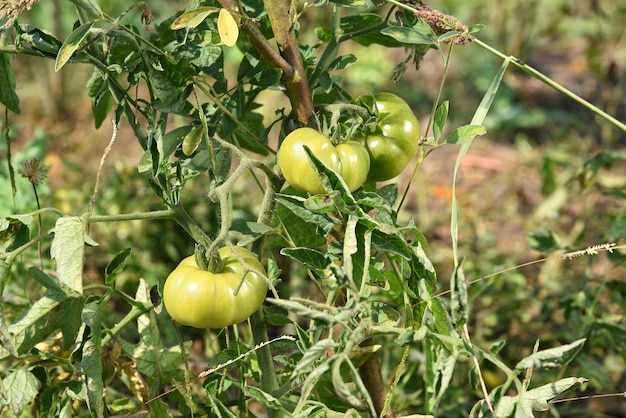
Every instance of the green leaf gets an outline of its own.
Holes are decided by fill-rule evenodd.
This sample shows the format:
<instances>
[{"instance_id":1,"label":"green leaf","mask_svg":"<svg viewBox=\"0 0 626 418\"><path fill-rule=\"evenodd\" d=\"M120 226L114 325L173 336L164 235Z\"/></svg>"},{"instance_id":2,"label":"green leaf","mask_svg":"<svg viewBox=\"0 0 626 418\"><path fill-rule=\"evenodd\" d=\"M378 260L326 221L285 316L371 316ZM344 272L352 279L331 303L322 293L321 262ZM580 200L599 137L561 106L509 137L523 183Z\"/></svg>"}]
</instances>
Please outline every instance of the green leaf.
<instances>
[{"instance_id":1,"label":"green leaf","mask_svg":"<svg viewBox=\"0 0 626 418\"><path fill-rule=\"evenodd\" d=\"M87 237L82 219L78 217L69 217L65 216L58 219L53 230L54 236L50 251L52 258L56 259L56 270L59 281L78 293L82 293L83 284L82 279L84 256L84 245Z\"/></svg>"},{"instance_id":2,"label":"green leaf","mask_svg":"<svg viewBox=\"0 0 626 418\"><path fill-rule=\"evenodd\" d=\"M453 191L451 209L451 233L453 252L453 258L456 266L458 262L458 210L456 196L456 184L459 168L463 160L469 149L471 142L468 141L461 144L455 164L452 183ZM487 114L492 104L505 72L511 59L507 57L501 66L498 72L493 79L489 87L472 118L470 126L482 125Z\"/></svg>"},{"instance_id":3,"label":"green leaf","mask_svg":"<svg viewBox=\"0 0 626 418\"><path fill-rule=\"evenodd\" d=\"M335 394L341 399L350 405L358 409L362 410L366 409L366 404L358 397L357 397L343 379L341 373L341 367L343 363L348 363L353 376L351 380L356 380L355 373L355 367L350 364L351 360L344 357L339 357L333 362L332 371L331 369L332 382Z\"/></svg>"},{"instance_id":4,"label":"green leaf","mask_svg":"<svg viewBox=\"0 0 626 418\"><path fill-rule=\"evenodd\" d=\"M132 253L132 248L126 248L118 253L107 265L105 269L105 284L109 285L113 284L117 276L126 266L127 262L130 257Z\"/></svg>"},{"instance_id":5,"label":"green leaf","mask_svg":"<svg viewBox=\"0 0 626 418\"><path fill-rule=\"evenodd\" d=\"M432 413L435 416L439 416L436 412L439 405L451 381L458 354L455 352L450 352L439 341L431 339L426 339L426 379L425 384L426 406L426 412Z\"/></svg>"},{"instance_id":6,"label":"green leaf","mask_svg":"<svg viewBox=\"0 0 626 418\"><path fill-rule=\"evenodd\" d=\"M80 364L80 368L87 392L88 405L92 415L99 418L104 416L104 410L105 408L103 394L104 387L103 376L101 333L101 299L92 298L85 306L81 316L81 320L91 331L89 336L82 347L82 358Z\"/></svg>"},{"instance_id":7,"label":"green leaf","mask_svg":"<svg viewBox=\"0 0 626 418\"><path fill-rule=\"evenodd\" d=\"M281 411L285 412L281 402L276 398L270 394L258 388L252 386L246 385L245 390L246 397L252 401L255 401L269 409L277 411Z\"/></svg>"},{"instance_id":8,"label":"green leaf","mask_svg":"<svg viewBox=\"0 0 626 418\"><path fill-rule=\"evenodd\" d=\"M4 348L8 351L15 357L19 355L9 332L9 327L5 320L5 316L3 310L4 303L0 303L0 346ZM10 265L6 264L3 260L0 260L0 300L3 300L4 290L10 276Z\"/></svg>"},{"instance_id":9,"label":"green leaf","mask_svg":"<svg viewBox=\"0 0 626 418\"><path fill-rule=\"evenodd\" d=\"M439 138L441 137L445 124L447 120L449 108L449 101L444 101L437 109L434 117L433 128L433 133L435 142L438 142Z\"/></svg>"},{"instance_id":10,"label":"green leaf","mask_svg":"<svg viewBox=\"0 0 626 418\"><path fill-rule=\"evenodd\" d=\"M315 225L317 233L310 239L317 240L318 236L325 237L331 232L335 225L335 222L327 216L322 214L317 214L303 207L301 202L306 199L296 196L280 194L275 197L276 199L283 207L287 209L298 218L302 220L306 223ZM297 233L304 228L304 225L291 222L287 218L281 217L283 224L290 234ZM278 211L280 212L280 207Z\"/></svg>"},{"instance_id":11,"label":"green leaf","mask_svg":"<svg viewBox=\"0 0 626 418\"><path fill-rule=\"evenodd\" d=\"M309 157L313 167L318 174L321 181L325 189L329 194L338 210L344 211L345 206L357 206L355 200L343 178L336 173L320 160L316 157L309 147L305 146L305 150ZM332 193L335 189L340 192L340 196Z\"/></svg>"},{"instance_id":12,"label":"green leaf","mask_svg":"<svg viewBox=\"0 0 626 418\"><path fill-rule=\"evenodd\" d=\"M358 8L363 8L368 7L371 5L365 0L331 0L332 3L338 4L344 6Z\"/></svg>"},{"instance_id":13,"label":"green leaf","mask_svg":"<svg viewBox=\"0 0 626 418\"><path fill-rule=\"evenodd\" d=\"M52 289L59 292L63 292L62 288L59 281L54 277L51 276L35 267L30 267L29 272L30 276L34 278L40 285L47 289Z\"/></svg>"},{"instance_id":14,"label":"green leaf","mask_svg":"<svg viewBox=\"0 0 626 418\"><path fill-rule=\"evenodd\" d=\"M532 354L519 361L516 366L516 370L520 370L542 368L559 368L569 363L578 353L582 348L586 340L585 337L572 343L553 348L542 350Z\"/></svg>"},{"instance_id":15,"label":"green leaf","mask_svg":"<svg viewBox=\"0 0 626 418\"><path fill-rule=\"evenodd\" d=\"M298 316L318 322L321 324L330 326L338 323L338 319L336 315L319 310L314 309L299 302L291 300L268 298L267 301L284 309Z\"/></svg>"},{"instance_id":16,"label":"green leaf","mask_svg":"<svg viewBox=\"0 0 626 418\"><path fill-rule=\"evenodd\" d=\"M412 257L412 252L410 247L406 241L398 234L386 234L378 230L374 230L372 234L372 243L378 250L389 253L396 254L409 261Z\"/></svg>"},{"instance_id":17,"label":"green leaf","mask_svg":"<svg viewBox=\"0 0 626 418\"><path fill-rule=\"evenodd\" d=\"M114 102L112 95L107 82L102 77L100 71L94 71L90 79L87 84L89 95L92 99L92 112L94 116L96 128L99 128L111 110Z\"/></svg>"},{"instance_id":18,"label":"green leaf","mask_svg":"<svg viewBox=\"0 0 626 418\"><path fill-rule=\"evenodd\" d=\"M474 24L469 26L468 31L469 34L473 34L478 32L481 31L486 28L486 25L482 24Z\"/></svg>"},{"instance_id":19,"label":"green leaf","mask_svg":"<svg viewBox=\"0 0 626 418\"><path fill-rule=\"evenodd\" d=\"M435 45L437 41L433 38L431 33L410 27L400 26L390 26L383 29L381 33L394 39L404 44L419 45Z\"/></svg>"},{"instance_id":20,"label":"green leaf","mask_svg":"<svg viewBox=\"0 0 626 418\"><path fill-rule=\"evenodd\" d=\"M195 28L205 20L210 14L218 12L221 9L214 7L210 7L200 7L194 10L189 11L184 13L175 19L172 23L170 27L173 30L177 30L185 28Z\"/></svg>"},{"instance_id":21,"label":"green leaf","mask_svg":"<svg viewBox=\"0 0 626 418\"><path fill-rule=\"evenodd\" d=\"M24 353L29 351L32 347L63 327L69 321L73 321L75 318L69 318L70 315L75 314L75 305L66 303L71 296L58 286L52 286L43 297L39 299L20 315L19 319L8 327L9 333L12 337L12 344L18 353ZM31 269L30 272L40 272L35 269ZM42 271L41 275L46 275Z\"/></svg>"},{"instance_id":22,"label":"green leaf","mask_svg":"<svg viewBox=\"0 0 626 418\"><path fill-rule=\"evenodd\" d=\"M136 363L138 371L147 376L150 376L154 384L158 386L165 384L168 380L168 374L181 359L179 346L169 349L165 349L161 341L160 334L157 324L156 316L154 311L150 310L146 315L142 315L137 318L137 327L139 334L139 344L131 344L133 350L127 352L129 344L123 344L124 352L128 354ZM136 302L150 303L150 290L148 285L145 280L141 277L135 297Z\"/></svg>"},{"instance_id":23,"label":"green leaf","mask_svg":"<svg viewBox=\"0 0 626 418\"><path fill-rule=\"evenodd\" d=\"M455 268L450 283L451 295L450 308L452 321L457 327L459 329L467 322L468 316L468 293L467 291L468 285L460 262Z\"/></svg>"},{"instance_id":24,"label":"green leaf","mask_svg":"<svg viewBox=\"0 0 626 418\"><path fill-rule=\"evenodd\" d=\"M17 114L20 114L20 104L19 97L16 92L16 84L15 77L12 65L12 56L5 53L0 53L0 102L4 105L11 111Z\"/></svg>"},{"instance_id":25,"label":"green leaf","mask_svg":"<svg viewBox=\"0 0 626 418\"><path fill-rule=\"evenodd\" d=\"M101 18L104 16L102 11L98 3L94 0L69 0L73 3L81 10L87 13L87 16L93 18ZM83 13L78 13L81 14Z\"/></svg>"},{"instance_id":26,"label":"green leaf","mask_svg":"<svg viewBox=\"0 0 626 418\"><path fill-rule=\"evenodd\" d=\"M41 386L39 379L32 373L24 368L20 368L15 371L7 375L1 382L3 398L3 403L6 402L12 412L17 416L21 416L28 405L32 403L35 399Z\"/></svg>"},{"instance_id":27,"label":"green leaf","mask_svg":"<svg viewBox=\"0 0 626 418\"><path fill-rule=\"evenodd\" d=\"M325 356L328 351L337 347L338 343L332 339L329 338L320 340L303 352L303 356L295 367L292 373L292 377L296 377L301 374L308 374L315 365L317 361Z\"/></svg>"},{"instance_id":28,"label":"green leaf","mask_svg":"<svg viewBox=\"0 0 626 418\"><path fill-rule=\"evenodd\" d=\"M283 255L289 257L310 269L315 270L323 270L331 263L322 252L314 249L303 247L298 248L284 248L279 252Z\"/></svg>"},{"instance_id":29,"label":"green leaf","mask_svg":"<svg viewBox=\"0 0 626 418\"><path fill-rule=\"evenodd\" d=\"M95 24L95 21L91 21L81 25L70 34L59 50L57 56L55 64L55 71L59 71L70 59L75 52L80 48L81 44L86 38L89 32Z\"/></svg>"},{"instance_id":30,"label":"green leaf","mask_svg":"<svg viewBox=\"0 0 626 418\"><path fill-rule=\"evenodd\" d=\"M21 24L16 27L16 29L18 36L15 43L21 48L25 48L29 47L34 51L43 56L50 57L56 57L62 44L53 34L47 31L31 25L25 25Z\"/></svg>"},{"instance_id":31,"label":"green leaf","mask_svg":"<svg viewBox=\"0 0 626 418\"><path fill-rule=\"evenodd\" d=\"M443 43L451 39L459 36L463 34L463 32L459 31L450 31L441 35L437 38L437 42L439 43Z\"/></svg>"},{"instance_id":32,"label":"green leaf","mask_svg":"<svg viewBox=\"0 0 626 418\"><path fill-rule=\"evenodd\" d=\"M486 129L480 125L465 125L456 129L451 133L448 136L445 141L446 143L451 144L463 144L471 142L476 136L484 135L486 133Z\"/></svg>"},{"instance_id":33,"label":"green leaf","mask_svg":"<svg viewBox=\"0 0 626 418\"><path fill-rule=\"evenodd\" d=\"M357 61L357 57L351 54L347 54L342 56L337 57L334 61L329 64L328 70L342 70L356 63Z\"/></svg>"},{"instance_id":34,"label":"green leaf","mask_svg":"<svg viewBox=\"0 0 626 418\"><path fill-rule=\"evenodd\" d=\"M495 406L494 413L495 417L509 417L514 415L517 418L532 418L536 415L532 411L546 411L550 407L549 402L559 395L567 392L579 385L587 382L587 379L574 377L570 377L529 390L517 396L503 396ZM480 414L479 416L493 416Z\"/></svg>"}]
</instances>

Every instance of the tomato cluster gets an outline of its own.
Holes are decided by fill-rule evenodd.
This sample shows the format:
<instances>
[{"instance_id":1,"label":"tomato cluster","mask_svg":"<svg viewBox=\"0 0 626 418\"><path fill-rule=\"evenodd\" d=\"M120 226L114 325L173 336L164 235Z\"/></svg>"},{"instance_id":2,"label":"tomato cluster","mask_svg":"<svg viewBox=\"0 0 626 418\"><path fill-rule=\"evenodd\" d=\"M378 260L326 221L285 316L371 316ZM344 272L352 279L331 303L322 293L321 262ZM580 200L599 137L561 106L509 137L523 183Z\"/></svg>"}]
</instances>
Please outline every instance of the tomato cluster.
<instances>
[{"instance_id":1,"label":"tomato cluster","mask_svg":"<svg viewBox=\"0 0 626 418\"><path fill-rule=\"evenodd\" d=\"M390 93L380 93L375 96L376 107L379 114L376 130L372 133L365 134L357 133L356 138L362 142L367 149L370 156L370 167L368 181L384 181L395 177L401 173L417 152L421 136L419 123L409 105L402 98Z\"/></svg>"},{"instance_id":2,"label":"tomato cluster","mask_svg":"<svg viewBox=\"0 0 626 418\"><path fill-rule=\"evenodd\" d=\"M218 251L223 263L221 271L214 273L200 269L194 256L187 257L172 271L166 280L163 291L163 302L170 316L180 324L201 328L221 328L242 322L260 308L265 299L268 287L264 276L266 275L264 267L252 252L242 247L236 247L234 251L229 247L224 247Z\"/></svg>"},{"instance_id":3,"label":"tomato cluster","mask_svg":"<svg viewBox=\"0 0 626 418\"><path fill-rule=\"evenodd\" d=\"M279 165L284 178L294 189L313 194L326 192L311 162L304 147L308 147L315 156L342 177L351 191L358 189L366 181L381 181L388 180L400 174L415 155L418 149L420 136L419 123L408 104L401 98L390 93L381 93L374 96L378 115L376 129L370 133L358 132L348 141L335 145L324 135L311 128L299 128L287 135L280 146L278 154Z\"/></svg>"},{"instance_id":4,"label":"tomato cluster","mask_svg":"<svg viewBox=\"0 0 626 418\"><path fill-rule=\"evenodd\" d=\"M370 164L368 152L362 144L354 141L347 141L336 146L332 144L329 138L311 128L299 128L289 134L283 141L278 154L279 164L283 175L288 183L297 190L312 193L324 193L324 188L316 172L310 163L305 147L308 147L315 156L343 178L351 191L358 189L365 181L368 175Z\"/></svg>"}]
</instances>

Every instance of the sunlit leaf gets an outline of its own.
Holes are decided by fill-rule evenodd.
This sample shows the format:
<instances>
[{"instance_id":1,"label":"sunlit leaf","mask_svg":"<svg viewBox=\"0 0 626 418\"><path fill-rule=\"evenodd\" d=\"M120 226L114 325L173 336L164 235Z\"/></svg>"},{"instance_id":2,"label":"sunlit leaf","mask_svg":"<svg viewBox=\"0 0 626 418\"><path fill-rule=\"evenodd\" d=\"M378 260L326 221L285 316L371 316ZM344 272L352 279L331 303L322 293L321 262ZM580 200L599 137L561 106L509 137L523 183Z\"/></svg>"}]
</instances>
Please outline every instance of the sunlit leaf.
<instances>
[{"instance_id":1,"label":"sunlit leaf","mask_svg":"<svg viewBox=\"0 0 626 418\"><path fill-rule=\"evenodd\" d=\"M69 60L72 56L80 47L82 43L86 38L89 32L95 24L95 21L90 21L80 26L71 33L61 47L58 52L55 64L55 71L59 71Z\"/></svg>"},{"instance_id":2,"label":"sunlit leaf","mask_svg":"<svg viewBox=\"0 0 626 418\"><path fill-rule=\"evenodd\" d=\"M237 23L231 14L228 10L222 8L219 13L217 25L218 25L218 32L222 41L226 46L231 47L235 45L237 41L239 33L239 29Z\"/></svg>"},{"instance_id":3,"label":"sunlit leaf","mask_svg":"<svg viewBox=\"0 0 626 418\"><path fill-rule=\"evenodd\" d=\"M209 15L218 11L219 9L215 7L200 7L200 8L186 12L181 15L175 19L172 23L170 27L173 30L177 30L185 28L194 28L201 24Z\"/></svg>"},{"instance_id":4,"label":"sunlit leaf","mask_svg":"<svg viewBox=\"0 0 626 418\"><path fill-rule=\"evenodd\" d=\"M189 156L193 154L201 143L203 136L203 129L200 125L192 129L184 138L182 145L182 150L185 155Z\"/></svg>"},{"instance_id":5,"label":"sunlit leaf","mask_svg":"<svg viewBox=\"0 0 626 418\"><path fill-rule=\"evenodd\" d=\"M517 370L541 368L558 368L570 362L582 348L586 340L585 337L572 343L553 348L542 350L532 354L526 357L517 363L516 368Z\"/></svg>"},{"instance_id":6,"label":"sunlit leaf","mask_svg":"<svg viewBox=\"0 0 626 418\"><path fill-rule=\"evenodd\" d=\"M54 237L50 251L51 257L55 259L57 265L56 270L59 281L77 292L82 293L82 279L84 256L84 248L86 237L85 227L80 217L62 217L57 220L54 229Z\"/></svg>"},{"instance_id":7,"label":"sunlit leaf","mask_svg":"<svg viewBox=\"0 0 626 418\"><path fill-rule=\"evenodd\" d=\"M383 29L381 33L390 37L404 44L419 45L434 45L436 42L429 34L410 27L398 26L390 26Z\"/></svg>"},{"instance_id":8,"label":"sunlit leaf","mask_svg":"<svg viewBox=\"0 0 626 418\"><path fill-rule=\"evenodd\" d=\"M465 125L456 129L446 138L445 142L449 144L462 144L471 142L474 138L478 136L483 135L487 132L483 126L479 125Z\"/></svg>"},{"instance_id":9,"label":"sunlit leaf","mask_svg":"<svg viewBox=\"0 0 626 418\"><path fill-rule=\"evenodd\" d=\"M0 386L3 396L3 405L8 406L15 416L21 416L27 406L34 401L41 385L41 383L37 377L25 368L20 368L15 371L8 374L5 378L0 381Z\"/></svg>"}]
</instances>

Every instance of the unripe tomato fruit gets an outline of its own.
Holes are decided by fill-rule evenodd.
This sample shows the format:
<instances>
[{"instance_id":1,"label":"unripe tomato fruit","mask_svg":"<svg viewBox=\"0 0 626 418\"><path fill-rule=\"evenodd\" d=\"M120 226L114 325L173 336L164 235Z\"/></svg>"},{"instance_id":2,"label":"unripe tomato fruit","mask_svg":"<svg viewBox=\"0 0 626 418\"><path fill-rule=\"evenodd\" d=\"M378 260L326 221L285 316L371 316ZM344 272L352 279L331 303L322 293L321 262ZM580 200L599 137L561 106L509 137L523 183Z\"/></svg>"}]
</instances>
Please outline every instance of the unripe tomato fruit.
<instances>
[{"instance_id":1,"label":"unripe tomato fruit","mask_svg":"<svg viewBox=\"0 0 626 418\"><path fill-rule=\"evenodd\" d=\"M282 173L287 182L296 190L313 194L325 193L325 190L316 172L304 147L307 146L315 156L343 178L349 189L353 191L362 186L366 179L370 168L368 152L362 144L354 141L347 141L336 146L332 144L329 138L313 129L305 127L296 129L285 137L279 149L278 156L279 165Z\"/></svg>"},{"instance_id":2,"label":"unripe tomato fruit","mask_svg":"<svg viewBox=\"0 0 626 418\"><path fill-rule=\"evenodd\" d=\"M379 118L376 129L373 133L365 134L361 133L354 136L353 139L361 141L367 149L370 156L370 169L367 181L381 181L388 180L400 174L417 153L421 136L419 122L410 107L402 98L390 93L380 93L375 95L376 107L379 113Z\"/></svg>"},{"instance_id":3,"label":"unripe tomato fruit","mask_svg":"<svg viewBox=\"0 0 626 418\"><path fill-rule=\"evenodd\" d=\"M170 316L180 324L187 325L198 328L221 328L242 322L260 308L265 299L268 287L266 281L262 275L266 274L264 267L252 252L242 247L235 247L236 257L230 247L223 247L218 252L223 262L222 272L214 273L199 269L194 256L187 257L172 271L166 280L163 291L163 302ZM246 267L260 273L248 271L236 296L235 293L243 276Z\"/></svg>"}]
</instances>

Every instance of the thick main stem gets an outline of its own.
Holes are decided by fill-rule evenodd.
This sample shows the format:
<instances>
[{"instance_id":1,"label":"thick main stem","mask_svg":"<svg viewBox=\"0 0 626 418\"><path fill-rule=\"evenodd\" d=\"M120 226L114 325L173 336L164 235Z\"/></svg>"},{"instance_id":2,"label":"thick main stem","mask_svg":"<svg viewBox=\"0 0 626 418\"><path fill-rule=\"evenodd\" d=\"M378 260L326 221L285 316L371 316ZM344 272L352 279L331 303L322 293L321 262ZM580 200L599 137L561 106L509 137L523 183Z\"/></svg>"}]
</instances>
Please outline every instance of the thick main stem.
<instances>
[{"instance_id":1,"label":"thick main stem","mask_svg":"<svg viewBox=\"0 0 626 418\"><path fill-rule=\"evenodd\" d=\"M377 354L373 353L359 368L359 373L364 384L372 400L377 416L381 416L384 411L383 417L388 418L393 418L394 414L390 407L385 408L385 406L387 395L385 386L381 371L380 364ZM373 338L369 338L361 343L362 348L374 345Z\"/></svg>"},{"instance_id":2,"label":"thick main stem","mask_svg":"<svg viewBox=\"0 0 626 418\"><path fill-rule=\"evenodd\" d=\"M286 89L289 98L292 104L293 111L296 118L301 124L306 124L313 114L313 107L309 84L306 75L295 32L295 18L297 14L297 6L298 2L293 0L264 0L268 13L280 54L292 67L292 73L283 73L282 82Z\"/></svg>"}]
</instances>

